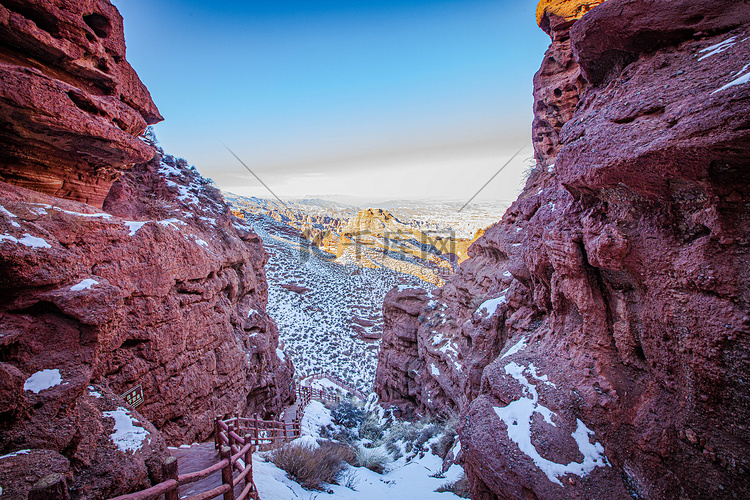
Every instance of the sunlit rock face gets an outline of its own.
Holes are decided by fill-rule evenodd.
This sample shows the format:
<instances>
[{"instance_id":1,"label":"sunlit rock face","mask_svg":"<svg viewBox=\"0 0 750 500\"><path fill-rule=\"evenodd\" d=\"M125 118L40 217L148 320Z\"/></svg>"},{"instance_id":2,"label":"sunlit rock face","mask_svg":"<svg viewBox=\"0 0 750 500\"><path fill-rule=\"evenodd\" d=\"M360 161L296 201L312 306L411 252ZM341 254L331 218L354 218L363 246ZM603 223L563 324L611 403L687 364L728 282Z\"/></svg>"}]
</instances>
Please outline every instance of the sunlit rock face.
<instances>
[{"instance_id":1,"label":"sunlit rock face","mask_svg":"<svg viewBox=\"0 0 750 500\"><path fill-rule=\"evenodd\" d=\"M560 119L557 148L550 153L543 142L534 142L541 163L532 173L523 192L501 220L469 249L472 256L446 285L429 296L408 292L423 304L418 312L395 306L386 309L386 324L401 325L383 333L410 340L399 346L401 358L381 354L381 360L410 367L410 384L376 384L382 396L424 412L459 412L462 458L475 499L644 498L741 498L749 496L750 422L750 361L750 298L748 246L750 242L750 67L750 6L743 2L670 1L668 10L659 1L609 0L584 15L568 31L571 52L581 85L568 119ZM536 79L535 93L547 108L558 82ZM407 299L392 295L394 305Z\"/></svg>"},{"instance_id":2,"label":"sunlit rock face","mask_svg":"<svg viewBox=\"0 0 750 500\"><path fill-rule=\"evenodd\" d=\"M537 24L549 33L550 26L555 18L571 24L582 17L593 8L603 3L606 0L542 0L537 4L536 16Z\"/></svg>"},{"instance_id":3,"label":"sunlit rock face","mask_svg":"<svg viewBox=\"0 0 750 500\"><path fill-rule=\"evenodd\" d=\"M581 94L589 85L581 75L580 67L573 57L569 32L572 25L586 13L604 1L558 0L542 0L537 6L537 22L542 29L550 35L552 41L545 55L540 69L534 77L534 120L532 124L532 138L537 162L545 166L553 164L560 148L559 134L563 125L573 116Z\"/></svg>"},{"instance_id":4,"label":"sunlit rock face","mask_svg":"<svg viewBox=\"0 0 750 500\"><path fill-rule=\"evenodd\" d=\"M153 148L137 138L148 124L154 124L162 119L147 90L126 60L122 18L114 6L105 0L8 0L0 5L0 111L0 180L62 198L84 202L100 208L112 183L122 171L135 163L149 160L154 154Z\"/></svg>"}]
</instances>

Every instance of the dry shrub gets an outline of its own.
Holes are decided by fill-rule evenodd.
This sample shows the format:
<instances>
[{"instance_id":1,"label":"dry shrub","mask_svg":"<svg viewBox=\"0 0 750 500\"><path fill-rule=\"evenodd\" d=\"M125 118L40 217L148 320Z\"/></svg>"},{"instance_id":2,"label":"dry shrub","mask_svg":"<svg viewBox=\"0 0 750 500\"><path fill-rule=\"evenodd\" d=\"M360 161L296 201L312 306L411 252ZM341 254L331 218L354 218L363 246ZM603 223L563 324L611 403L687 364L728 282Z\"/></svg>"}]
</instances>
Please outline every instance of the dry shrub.
<instances>
[{"instance_id":1,"label":"dry shrub","mask_svg":"<svg viewBox=\"0 0 750 500\"><path fill-rule=\"evenodd\" d=\"M356 451L356 462L358 466L367 468L379 474L383 474L391 460L389 455L379 449L370 449L364 448Z\"/></svg>"},{"instance_id":2,"label":"dry shrub","mask_svg":"<svg viewBox=\"0 0 750 500\"><path fill-rule=\"evenodd\" d=\"M455 482L449 482L442 485L435 490L437 492L450 492L456 495L461 498L470 498L470 493L468 481L467 477L465 475L461 475Z\"/></svg>"},{"instance_id":3,"label":"dry shrub","mask_svg":"<svg viewBox=\"0 0 750 500\"><path fill-rule=\"evenodd\" d=\"M344 469L346 460L354 460L352 456L354 452L349 447L329 442L322 442L319 448L306 443L288 444L271 452L268 457L275 465L285 471L293 479L305 488L321 490L324 483L334 484Z\"/></svg>"}]
</instances>

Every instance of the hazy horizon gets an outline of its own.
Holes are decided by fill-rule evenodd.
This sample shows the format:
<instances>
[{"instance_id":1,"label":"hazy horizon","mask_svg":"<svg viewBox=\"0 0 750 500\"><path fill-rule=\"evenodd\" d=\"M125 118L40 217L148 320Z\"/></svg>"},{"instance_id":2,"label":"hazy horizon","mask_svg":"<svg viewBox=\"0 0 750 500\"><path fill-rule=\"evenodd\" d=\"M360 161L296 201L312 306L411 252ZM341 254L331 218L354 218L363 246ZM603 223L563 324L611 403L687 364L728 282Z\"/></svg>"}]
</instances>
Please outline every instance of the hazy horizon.
<instances>
[{"instance_id":1,"label":"hazy horizon","mask_svg":"<svg viewBox=\"0 0 750 500\"><path fill-rule=\"evenodd\" d=\"M114 0L124 19L128 59L150 91L166 120L154 127L164 151L184 158L223 189L244 196L272 196L226 149L227 145L281 198L348 196L376 200L401 199L418 200L443 199L468 200L521 146L525 148L477 199L514 200L522 187L523 173L531 156L532 80L550 40L535 24L536 1L484 0L365 0L355 3L340 0L259 2L176 0Z\"/></svg>"}]
</instances>

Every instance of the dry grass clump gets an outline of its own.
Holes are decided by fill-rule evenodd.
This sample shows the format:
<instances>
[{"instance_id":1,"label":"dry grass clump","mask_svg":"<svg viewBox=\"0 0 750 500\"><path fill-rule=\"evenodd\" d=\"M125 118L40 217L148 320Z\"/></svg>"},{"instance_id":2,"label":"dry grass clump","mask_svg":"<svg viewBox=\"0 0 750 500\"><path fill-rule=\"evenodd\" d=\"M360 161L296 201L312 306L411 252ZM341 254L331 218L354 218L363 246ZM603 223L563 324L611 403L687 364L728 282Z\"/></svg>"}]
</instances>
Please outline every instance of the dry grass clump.
<instances>
[{"instance_id":1,"label":"dry grass clump","mask_svg":"<svg viewBox=\"0 0 750 500\"><path fill-rule=\"evenodd\" d=\"M386 453L377 448L373 449L362 448L356 451L356 462L358 467L365 467L374 472L382 475L391 461L391 457Z\"/></svg>"},{"instance_id":2,"label":"dry grass clump","mask_svg":"<svg viewBox=\"0 0 750 500\"><path fill-rule=\"evenodd\" d=\"M465 475L461 475L455 482L449 482L442 485L435 490L437 492L450 492L456 495L461 498L470 498L470 493L468 481L467 477Z\"/></svg>"},{"instance_id":3,"label":"dry grass clump","mask_svg":"<svg viewBox=\"0 0 750 500\"><path fill-rule=\"evenodd\" d=\"M328 441L323 441L318 448L308 443L300 443L288 444L269 453L269 458L275 465L283 470L294 480L307 489L321 490L324 484L336 484L339 477L346 468L346 463L355 463L355 452L350 447Z\"/></svg>"}]
</instances>

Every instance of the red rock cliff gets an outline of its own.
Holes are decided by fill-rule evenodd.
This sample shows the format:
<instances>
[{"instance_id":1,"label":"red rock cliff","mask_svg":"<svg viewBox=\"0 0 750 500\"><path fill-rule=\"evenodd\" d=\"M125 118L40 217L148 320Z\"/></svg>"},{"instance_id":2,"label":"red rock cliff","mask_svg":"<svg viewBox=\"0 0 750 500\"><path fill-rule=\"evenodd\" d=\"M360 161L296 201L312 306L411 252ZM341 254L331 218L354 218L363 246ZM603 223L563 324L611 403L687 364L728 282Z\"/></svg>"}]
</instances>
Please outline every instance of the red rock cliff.
<instances>
[{"instance_id":1,"label":"red rock cliff","mask_svg":"<svg viewBox=\"0 0 750 500\"><path fill-rule=\"evenodd\" d=\"M750 85L748 81L750 6L745 2L607 0L570 27L571 51L585 80L580 97L571 95L571 117L560 126L558 150L536 149L541 162L506 215L469 249L472 256L434 297L408 292L424 305L417 311L394 308L405 292L392 291L386 299L386 327L380 361L418 369L406 372L408 380L391 380L379 366L378 390L382 398L432 412L459 411L463 460L475 499L558 498L741 498L750 496L750 407L750 357L750 295L748 257L750 238ZM548 88L535 88L538 99L555 94ZM414 339L399 345L393 337ZM548 99L536 108L548 109Z\"/></svg>"},{"instance_id":2,"label":"red rock cliff","mask_svg":"<svg viewBox=\"0 0 750 500\"><path fill-rule=\"evenodd\" d=\"M0 138L3 144L0 154L0 179L55 196L87 203L100 208L112 183L124 168L150 159L155 151L137 138L147 126L162 119L147 90L126 60L122 19L116 8L106 0L4 0L0 5Z\"/></svg>"},{"instance_id":3,"label":"red rock cliff","mask_svg":"<svg viewBox=\"0 0 750 500\"><path fill-rule=\"evenodd\" d=\"M0 456L0 474L3 497L24 499L34 481L54 471L66 476L73 498L105 498L158 482L167 442L177 444L207 438L216 414L257 412L270 418L293 399L293 364L279 349L277 328L266 312L267 290L264 267L267 257L258 237L231 214L219 191L184 161L156 152L154 146L136 137L146 125L160 118L147 92L125 60L121 17L108 1L58 1L0 3L0 81L1 159L0 204ZM139 384L146 399L136 412L118 396ZM116 437L130 429L137 440L124 443ZM140 162L123 174L123 165Z\"/></svg>"}]
</instances>

